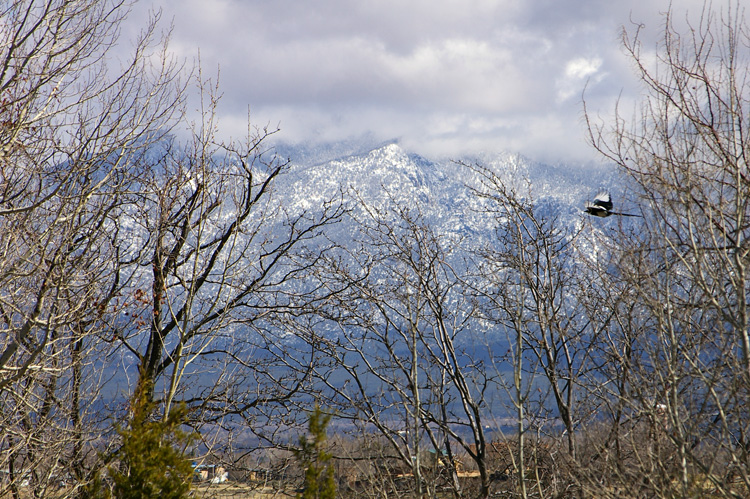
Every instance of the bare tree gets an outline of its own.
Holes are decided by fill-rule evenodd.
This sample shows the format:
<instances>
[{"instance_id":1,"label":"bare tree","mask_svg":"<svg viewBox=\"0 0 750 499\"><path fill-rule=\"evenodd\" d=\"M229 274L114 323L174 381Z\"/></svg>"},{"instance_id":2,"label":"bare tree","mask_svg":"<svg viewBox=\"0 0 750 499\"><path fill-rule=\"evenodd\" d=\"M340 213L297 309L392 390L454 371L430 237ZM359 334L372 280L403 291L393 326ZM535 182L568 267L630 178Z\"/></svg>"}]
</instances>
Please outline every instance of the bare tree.
<instances>
[{"instance_id":1,"label":"bare tree","mask_svg":"<svg viewBox=\"0 0 750 499\"><path fill-rule=\"evenodd\" d=\"M0 494L9 489L18 497L18 483L29 482L35 495L44 495L52 485L77 474L81 478L87 445L96 419L92 406L102 385L89 353L99 351L104 311L118 289L113 253L117 247L110 223L129 185L128 166L152 142L168 132L181 108L182 87L177 77L180 69L162 50L164 43L156 35L157 15L134 43L134 51L114 64L113 52L128 5L123 2L16 1L5 2L0 9L0 223L3 239L0 255L0 396L3 420L0 426L0 468L10 470L11 479L0 484Z\"/></svg>"},{"instance_id":2,"label":"bare tree","mask_svg":"<svg viewBox=\"0 0 750 499\"><path fill-rule=\"evenodd\" d=\"M485 428L489 396L495 382L485 369L486 358L490 355L483 335L475 322L474 303L463 291L461 262L454 251L460 243L440 234L423 219L418 209L399 206L378 210L362 203L357 220L356 245L331 260L329 269L320 279L340 290L319 312L334 326L326 333L331 339L320 339L333 363L329 370L316 370L325 404L337 410L337 416L359 430L364 440L379 438L381 452L376 457L383 481L420 495L435 496L446 486L457 497L465 496L471 489L463 486L457 463L460 455L468 456L478 473L477 497L488 497L491 471L487 467Z\"/></svg>"},{"instance_id":3,"label":"bare tree","mask_svg":"<svg viewBox=\"0 0 750 499\"><path fill-rule=\"evenodd\" d=\"M203 116L190 144L183 146L173 140L164 140L141 159L129 198L116 217L116 230L124 236L118 240L118 275L124 284L116 307L112 307L110 327L120 356L133 375L147 378L154 388L149 396L159 403L162 416L166 418L174 403L186 403L189 409L189 424L202 431L203 444L231 459L238 443L230 440L233 433L245 433L261 443L277 442L266 433L282 430L305 414L291 413L291 399L305 394L316 351L297 348L295 320L304 321L304 314L316 301L324 300L328 291L308 286L307 277L331 245L322 235L345 213L340 200L334 199L310 210L296 210L283 204L275 191L292 164L279 156L266 144L276 129L249 129L246 142L220 143L216 138L216 87L199 80L199 91L203 99Z\"/></svg>"},{"instance_id":4,"label":"bare tree","mask_svg":"<svg viewBox=\"0 0 750 499\"><path fill-rule=\"evenodd\" d=\"M582 395L579 379L591 366L589 351L598 338L578 304L581 294L586 292L590 284L576 277L577 258L576 241L579 229L566 225L559 217L540 213L529 184L520 192L492 170L476 165L464 165L477 173L477 184L473 189L474 195L485 201L484 208L495 220L494 236L487 245L476 252L477 262L473 291L482 305L483 316L506 333L509 347L506 354L497 358L512 365L512 382L504 381L516 419L517 461L515 465L520 494L525 497L533 491L527 490L526 479L535 478L539 494L546 495L538 476L538 467L533 456L524 456L527 446L525 435L530 431L547 436L546 446L563 436L565 442L566 462L576 462L579 430L586 414L577 408ZM542 441L531 441L532 452L544 451ZM527 470L534 471L536 477L526 476Z\"/></svg>"},{"instance_id":5,"label":"bare tree","mask_svg":"<svg viewBox=\"0 0 750 499\"><path fill-rule=\"evenodd\" d=\"M726 496L748 490L748 405L750 385L750 324L748 320L748 212L750 189L747 176L749 147L747 123L750 106L750 67L748 61L750 38L743 11L739 5L717 13L707 4L697 18L688 18L684 29L678 29L676 9L666 13L664 35L652 59L641 46L642 25L623 33L623 44L641 78L646 94L631 121L618 112L611 127L589 120L591 142L605 157L619 165L645 215L639 234L619 233L614 260L618 273L610 273L610 281L628 288L617 310L611 354L621 357L628 379L619 378L619 403L634 419L641 413L656 430L650 436L650 444L634 459L636 474L647 477L647 494L662 496L695 494L707 486ZM619 426L620 438L634 428Z\"/></svg>"}]
</instances>

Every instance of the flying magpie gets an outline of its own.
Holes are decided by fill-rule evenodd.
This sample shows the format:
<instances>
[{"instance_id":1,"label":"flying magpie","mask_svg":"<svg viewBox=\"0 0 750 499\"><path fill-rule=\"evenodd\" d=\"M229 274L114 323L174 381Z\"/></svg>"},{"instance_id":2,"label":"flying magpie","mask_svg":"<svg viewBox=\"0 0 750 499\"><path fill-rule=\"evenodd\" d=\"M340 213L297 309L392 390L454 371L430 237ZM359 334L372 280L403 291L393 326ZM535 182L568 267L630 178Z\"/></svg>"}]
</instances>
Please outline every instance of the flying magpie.
<instances>
[{"instance_id":1,"label":"flying magpie","mask_svg":"<svg viewBox=\"0 0 750 499\"><path fill-rule=\"evenodd\" d=\"M592 202L586 202L585 207L585 212L591 215L599 217L607 217L613 215L634 217L638 217L639 215L615 212L612 211L613 205L610 194L608 192L602 191L597 194Z\"/></svg>"}]
</instances>

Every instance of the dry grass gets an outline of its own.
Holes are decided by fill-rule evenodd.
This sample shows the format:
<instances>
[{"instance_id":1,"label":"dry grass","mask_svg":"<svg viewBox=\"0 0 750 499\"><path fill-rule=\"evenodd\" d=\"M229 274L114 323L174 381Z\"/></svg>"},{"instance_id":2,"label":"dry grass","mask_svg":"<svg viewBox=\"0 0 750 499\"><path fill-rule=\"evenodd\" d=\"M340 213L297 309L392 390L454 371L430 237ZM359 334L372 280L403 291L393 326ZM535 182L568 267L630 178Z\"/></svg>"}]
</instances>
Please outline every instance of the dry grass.
<instances>
[{"instance_id":1,"label":"dry grass","mask_svg":"<svg viewBox=\"0 0 750 499\"><path fill-rule=\"evenodd\" d=\"M191 489L191 496L202 499L254 499L291 498L296 497L296 491L291 489L287 490L277 490L270 487L261 487L238 483L227 483L218 484L202 484L195 486Z\"/></svg>"}]
</instances>

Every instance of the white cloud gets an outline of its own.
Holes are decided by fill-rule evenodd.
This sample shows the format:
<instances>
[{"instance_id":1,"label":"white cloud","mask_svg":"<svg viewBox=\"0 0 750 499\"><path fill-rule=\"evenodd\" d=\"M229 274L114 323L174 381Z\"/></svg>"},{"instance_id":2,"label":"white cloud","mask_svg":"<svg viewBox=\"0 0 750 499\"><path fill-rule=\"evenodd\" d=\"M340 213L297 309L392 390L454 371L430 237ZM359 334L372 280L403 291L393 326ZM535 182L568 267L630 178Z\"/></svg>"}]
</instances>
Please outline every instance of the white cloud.
<instances>
[{"instance_id":1,"label":"white cloud","mask_svg":"<svg viewBox=\"0 0 750 499\"><path fill-rule=\"evenodd\" d=\"M316 0L217 0L154 0L166 19L174 19L173 51L191 61L200 52L205 75L220 66L223 93L222 124L235 137L243 135L248 104L259 122L281 123L283 140L334 140L368 131L383 139L396 138L424 152L438 149L447 154L468 148L509 149L534 157L551 156L583 157L595 154L586 144L581 121L580 95L585 85L592 107L610 109L618 95L637 92L628 62L619 47L619 26L628 25L632 16L657 35L669 0L626 0L619 2L572 0L567 2L496 0ZM135 23L148 6L144 1L136 3Z\"/></svg>"},{"instance_id":2,"label":"white cloud","mask_svg":"<svg viewBox=\"0 0 750 499\"><path fill-rule=\"evenodd\" d=\"M602 60L597 57L592 59L578 58L567 63L565 70L566 77L572 79L585 79L596 73L602 65Z\"/></svg>"},{"instance_id":3,"label":"white cloud","mask_svg":"<svg viewBox=\"0 0 750 499\"><path fill-rule=\"evenodd\" d=\"M607 74L600 72L603 62L600 57L593 57L589 58L579 57L568 62L565 66L563 75L558 79L557 86L557 102L563 102L577 95L580 96L585 85L590 86L599 83Z\"/></svg>"}]
</instances>

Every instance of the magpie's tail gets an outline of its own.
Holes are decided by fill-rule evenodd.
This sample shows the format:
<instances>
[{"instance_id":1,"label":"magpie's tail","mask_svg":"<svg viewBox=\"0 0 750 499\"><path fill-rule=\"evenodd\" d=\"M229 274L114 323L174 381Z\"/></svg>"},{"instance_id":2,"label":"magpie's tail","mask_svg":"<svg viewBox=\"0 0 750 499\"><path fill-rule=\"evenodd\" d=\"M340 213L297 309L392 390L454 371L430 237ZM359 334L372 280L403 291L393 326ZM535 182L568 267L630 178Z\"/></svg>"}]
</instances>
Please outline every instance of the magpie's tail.
<instances>
[{"instance_id":1,"label":"magpie's tail","mask_svg":"<svg viewBox=\"0 0 750 499\"><path fill-rule=\"evenodd\" d=\"M633 214L622 213L614 212L610 212L611 215L625 216L630 217L642 217L641 215Z\"/></svg>"}]
</instances>

